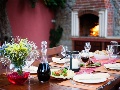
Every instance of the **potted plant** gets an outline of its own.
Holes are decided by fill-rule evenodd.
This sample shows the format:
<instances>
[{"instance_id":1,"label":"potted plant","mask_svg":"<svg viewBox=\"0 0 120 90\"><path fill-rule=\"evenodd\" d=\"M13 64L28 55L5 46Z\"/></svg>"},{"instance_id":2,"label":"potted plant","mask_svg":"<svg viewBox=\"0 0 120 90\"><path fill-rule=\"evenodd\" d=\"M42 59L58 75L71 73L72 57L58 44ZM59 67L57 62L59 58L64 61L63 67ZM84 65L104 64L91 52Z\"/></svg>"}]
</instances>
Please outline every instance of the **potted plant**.
<instances>
[{"instance_id":1,"label":"potted plant","mask_svg":"<svg viewBox=\"0 0 120 90\"><path fill-rule=\"evenodd\" d=\"M58 27L57 29L51 29L50 32L50 38L49 36L50 43L49 47L52 47L50 48L55 47L56 47L60 40L62 36L63 30L63 28L59 26Z\"/></svg>"}]
</instances>

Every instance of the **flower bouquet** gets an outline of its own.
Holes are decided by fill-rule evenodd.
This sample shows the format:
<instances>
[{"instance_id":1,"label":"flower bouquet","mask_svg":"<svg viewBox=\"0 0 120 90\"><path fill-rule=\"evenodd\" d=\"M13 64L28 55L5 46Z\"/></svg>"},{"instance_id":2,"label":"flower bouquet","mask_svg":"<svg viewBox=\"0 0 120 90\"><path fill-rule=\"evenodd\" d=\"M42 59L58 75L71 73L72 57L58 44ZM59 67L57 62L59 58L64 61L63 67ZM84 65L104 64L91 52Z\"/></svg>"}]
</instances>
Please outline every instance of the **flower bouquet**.
<instances>
[{"instance_id":1,"label":"flower bouquet","mask_svg":"<svg viewBox=\"0 0 120 90\"><path fill-rule=\"evenodd\" d=\"M0 48L0 55L4 57L5 58L7 58L10 63L10 69L11 69L13 73L11 74L6 75L8 76L8 80L14 84L21 84L25 82L23 81L26 81L29 75L29 72L23 72L23 68L26 64L26 61L31 59L35 59L34 60L38 58L39 54L40 53L36 50L37 48L37 47L34 42L30 41L27 40L29 39L22 39L18 36L14 38L13 37L10 43L6 43L6 41ZM16 78L17 76L19 79L18 81Z\"/></svg>"}]
</instances>

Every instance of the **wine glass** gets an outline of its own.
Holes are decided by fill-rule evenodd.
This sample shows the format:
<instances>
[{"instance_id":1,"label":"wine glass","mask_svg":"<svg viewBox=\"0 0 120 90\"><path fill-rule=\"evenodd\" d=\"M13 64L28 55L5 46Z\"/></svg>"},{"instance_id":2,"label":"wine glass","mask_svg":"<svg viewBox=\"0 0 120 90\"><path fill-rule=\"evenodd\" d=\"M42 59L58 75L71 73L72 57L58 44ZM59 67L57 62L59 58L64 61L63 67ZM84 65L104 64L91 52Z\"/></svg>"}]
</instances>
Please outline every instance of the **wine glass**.
<instances>
[{"instance_id":1,"label":"wine glass","mask_svg":"<svg viewBox=\"0 0 120 90\"><path fill-rule=\"evenodd\" d=\"M67 61L65 60L69 59L69 55L66 54L67 50L68 52L68 47L66 46L62 46L61 55L62 53L63 58L61 59L65 58L64 68L65 67L67 67Z\"/></svg>"},{"instance_id":2,"label":"wine glass","mask_svg":"<svg viewBox=\"0 0 120 90\"><path fill-rule=\"evenodd\" d=\"M112 46L113 44L113 51L114 49L112 57L115 58L117 57L118 51L118 42L116 41L111 41L112 42L110 42Z\"/></svg>"},{"instance_id":3,"label":"wine glass","mask_svg":"<svg viewBox=\"0 0 120 90\"><path fill-rule=\"evenodd\" d=\"M90 42L85 42L85 43L84 47L87 52L89 52L89 51L91 48Z\"/></svg>"},{"instance_id":4,"label":"wine glass","mask_svg":"<svg viewBox=\"0 0 120 90\"><path fill-rule=\"evenodd\" d=\"M25 68L27 68L29 73L29 79L28 77L29 80L28 82L30 86L30 83L31 85L30 80L31 78L35 78L34 77L30 75L30 68L32 68L32 63L39 58L39 52L36 50L32 50L29 54L26 60L26 64ZM37 72L36 71L36 73L37 73Z\"/></svg>"},{"instance_id":5,"label":"wine glass","mask_svg":"<svg viewBox=\"0 0 120 90\"><path fill-rule=\"evenodd\" d=\"M62 46L62 48L61 53L64 58L66 55L66 51L68 51L68 47L66 46Z\"/></svg>"},{"instance_id":6,"label":"wine glass","mask_svg":"<svg viewBox=\"0 0 120 90\"><path fill-rule=\"evenodd\" d=\"M86 69L86 63L88 62L89 58L89 52L85 51L87 50L82 50L81 53L81 58L82 60L85 64L85 71Z\"/></svg>"},{"instance_id":7,"label":"wine glass","mask_svg":"<svg viewBox=\"0 0 120 90\"><path fill-rule=\"evenodd\" d=\"M107 45L107 46L106 50L109 56L109 60L110 60L112 55L113 55L114 50L113 49L113 45Z\"/></svg>"}]
</instances>

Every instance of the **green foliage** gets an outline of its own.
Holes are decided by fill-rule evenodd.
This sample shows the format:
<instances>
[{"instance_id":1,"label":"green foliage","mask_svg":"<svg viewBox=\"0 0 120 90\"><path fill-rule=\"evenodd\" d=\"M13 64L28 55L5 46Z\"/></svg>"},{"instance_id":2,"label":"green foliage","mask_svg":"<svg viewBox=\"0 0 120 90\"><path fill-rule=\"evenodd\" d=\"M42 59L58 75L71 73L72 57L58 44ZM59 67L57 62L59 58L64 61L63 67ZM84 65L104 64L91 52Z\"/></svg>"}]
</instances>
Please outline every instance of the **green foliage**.
<instances>
[{"instance_id":1,"label":"green foliage","mask_svg":"<svg viewBox=\"0 0 120 90\"><path fill-rule=\"evenodd\" d=\"M57 29L51 29L50 32L50 38L49 36L50 43L49 47L52 48L52 47L56 47L60 40L62 36L63 30L63 28L59 26L58 27Z\"/></svg>"},{"instance_id":2,"label":"green foliage","mask_svg":"<svg viewBox=\"0 0 120 90\"><path fill-rule=\"evenodd\" d=\"M65 6L66 0L44 0L45 5L49 8L55 10L60 7L60 8L64 8ZM31 4L31 7L34 8L35 8L35 6L38 1L39 0L29 0Z\"/></svg>"},{"instance_id":3,"label":"green foliage","mask_svg":"<svg viewBox=\"0 0 120 90\"><path fill-rule=\"evenodd\" d=\"M64 8L65 6L66 0L44 0L45 5L50 8L54 10L55 10L60 7L60 8Z\"/></svg>"}]
</instances>

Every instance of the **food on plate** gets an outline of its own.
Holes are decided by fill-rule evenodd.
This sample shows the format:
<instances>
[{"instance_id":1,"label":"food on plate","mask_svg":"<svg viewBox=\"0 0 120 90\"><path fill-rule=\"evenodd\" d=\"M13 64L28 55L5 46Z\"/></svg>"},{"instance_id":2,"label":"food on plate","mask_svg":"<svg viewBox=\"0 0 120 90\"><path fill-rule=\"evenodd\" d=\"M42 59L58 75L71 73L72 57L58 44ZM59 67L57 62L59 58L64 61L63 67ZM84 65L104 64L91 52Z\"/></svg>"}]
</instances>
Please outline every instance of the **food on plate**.
<instances>
[{"instance_id":1,"label":"food on plate","mask_svg":"<svg viewBox=\"0 0 120 90\"><path fill-rule=\"evenodd\" d=\"M80 63L80 67L83 67L85 64L84 63Z\"/></svg>"},{"instance_id":2,"label":"food on plate","mask_svg":"<svg viewBox=\"0 0 120 90\"><path fill-rule=\"evenodd\" d=\"M107 51L105 50L101 50L103 51L96 50L94 53L94 59L95 57L97 61L98 60L109 59L109 56Z\"/></svg>"},{"instance_id":3,"label":"food on plate","mask_svg":"<svg viewBox=\"0 0 120 90\"><path fill-rule=\"evenodd\" d=\"M65 77L66 75L67 77L67 69L65 68L61 69L60 69L56 71L53 71L52 74L54 76L61 76L61 75Z\"/></svg>"},{"instance_id":4,"label":"food on plate","mask_svg":"<svg viewBox=\"0 0 120 90\"><path fill-rule=\"evenodd\" d=\"M101 63L97 62L95 63L86 65L92 67L92 66L95 67L93 66L97 67L101 66Z\"/></svg>"},{"instance_id":5,"label":"food on plate","mask_svg":"<svg viewBox=\"0 0 120 90\"><path fill-rule=\"evenodd\" d=\"M101 66L101 63L100 62L96 62L94 63L91 61L90 60L87 64L87 67L97 67ZM84 65L84 63L82 63L81 62L80 67L83 67Z\"/></svg>"},{"instance_id":6,"label":"food on plate","mask_svg":"<svg viewBox=\"0 0 120 90\"><path fill-rule=\"evenodd\" d=\"M97 50L93 53L101 55L108 55L108 54L106 50L102 50L102 51Z\"/></svg>"},{"instance_id":7,"label":"food on plate","mask_svg":"<svg viewBox=\"0 0 120 90\"><path fill-rule=\"evenodd\" d=\"M51 69L51 76L52 78L61 79L68 79L72 78L75 74L74 71L66 69L67 68L59 69L55 68L57 69Z\"/></svg>"}]
</instances>

